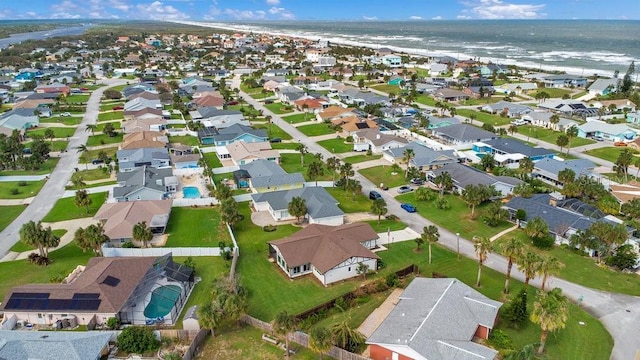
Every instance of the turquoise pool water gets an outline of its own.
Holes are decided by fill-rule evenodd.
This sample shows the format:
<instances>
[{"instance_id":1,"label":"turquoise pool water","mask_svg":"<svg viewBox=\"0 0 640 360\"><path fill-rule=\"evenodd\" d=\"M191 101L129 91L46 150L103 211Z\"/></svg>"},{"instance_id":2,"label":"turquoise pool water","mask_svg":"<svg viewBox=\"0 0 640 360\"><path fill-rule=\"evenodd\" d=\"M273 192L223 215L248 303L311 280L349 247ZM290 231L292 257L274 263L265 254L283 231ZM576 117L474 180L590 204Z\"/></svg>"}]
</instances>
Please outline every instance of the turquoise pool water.
<instances>
[{"instance_id":1,"label":"turquoise pool water","mask_svg":"<svg viewBox=\"0 0 640 360\"><path fill-rule=\"evenodd\" d=\"M144 310L144 315L146 318L155 319L166 316L171 311L180 295L182 288L177 285L167 285L156 288L152 293L151 298Z\"/></svg>"},{"instance_id":2,"label":"turquoise pool water","mask_svg":"<svg viewBox=\"0 0 640 360\"><path fill-rule=\"evenodd\" d=\"M183 197L189 199L200 198L201 196L199 189L196 187L184 187L183 190Z\"/></svg>"}]
</instances>

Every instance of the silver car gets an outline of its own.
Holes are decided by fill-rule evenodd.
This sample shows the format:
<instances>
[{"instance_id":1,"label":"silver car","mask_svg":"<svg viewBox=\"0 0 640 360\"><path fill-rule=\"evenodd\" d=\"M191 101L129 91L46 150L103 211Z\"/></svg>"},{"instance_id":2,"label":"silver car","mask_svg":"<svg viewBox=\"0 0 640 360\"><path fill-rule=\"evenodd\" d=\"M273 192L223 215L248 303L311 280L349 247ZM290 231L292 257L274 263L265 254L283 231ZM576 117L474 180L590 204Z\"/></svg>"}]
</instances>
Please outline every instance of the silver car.
<instances>
[{"instance_id":1,"label":"silver car","mask_svg":"<svg viewBox=\"0 0 640 360\"><path fill-rule=\"evenodd\" d=\"M397 190L398 193L401 194L407 193L413 191L413 188L411 186L407 185L400 186Z\"/></svg>"}]
</instances>

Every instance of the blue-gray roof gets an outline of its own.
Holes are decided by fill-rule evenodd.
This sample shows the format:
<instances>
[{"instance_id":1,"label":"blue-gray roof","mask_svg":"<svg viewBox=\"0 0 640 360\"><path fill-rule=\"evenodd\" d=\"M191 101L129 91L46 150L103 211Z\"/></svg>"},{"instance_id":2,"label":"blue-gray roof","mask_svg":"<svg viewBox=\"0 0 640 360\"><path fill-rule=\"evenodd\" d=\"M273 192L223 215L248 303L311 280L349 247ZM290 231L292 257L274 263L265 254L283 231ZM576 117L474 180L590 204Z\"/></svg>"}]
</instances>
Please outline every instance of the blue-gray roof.
<instances>
[{"instance_id":1,"label":"blue-gray roof","mask_svg":"<svg viewBox=\"0 0 640 360\"><path fill-rule=\"evenodd\" d=\"M582 174L589 174L596 165L590 161L585 159L580 159L561 161L555 159L549 158L545 158L534 163L534 171L539 170L544 171L556 175L561 171L568 168L574 171L575 175L579 176Z\"/></svg>"},{"instance_id":2,"label":"blue-gray roof","mask_svg":"<svg viewBox=\"0 0 640 360\"><path fill-rule=\"evenodd\" d=\"M0 359L24 359L57 360L61 359L70 360L99 360L102 350L107 346L113 332L103 332L93 331L89 332L47 331L22 331L0 330Z\"/></svg>"},{"instance_id":3,"label":"blue-gray roof","mask_svg":"<svg viewBox=\"0 0 640 360\"><path fill-rule=\"evenodd\" d=\"M226 141L235 139L245 134L250 134L256 137L267 139L267 133L265 129L254 129L248 126L242 125L237 123L225 128L221 129L211 128L206 128L198 131L199 138L210 136L214 136L216 142L221 141Z\"/></svg>"},{"instance_id":4,"label":"blue-gray roof","mask_svg":"<svg viewBox=\"0 0 640 360\"><path fill-rule=\"evenodd\" d=\"M215 107L199 107L197 111L201 116L203 118L208 118L218 116L234 116L232 115L244 117L243 116L242 112L236 110L220 110Z\"/></svg>"},{"instance_id":5,"label":"blue-gray roof","mask_svg":"<svg viewBox=\"0 0 640 360\"><path fill-rule=\"evenodd\" d=\"M316 219L330 217L341 216L345 213L337 206L338 201L334 198L322 187L305 187L296 189L275 191L273 192L259 193L251 195L254 202L268 202L271 208L275 211L284 210L288 209L288 205L294 197L300 197L305 200L308 215L312 218Z\"/></svg>"},{"instance_id":6,"label":"blue-gray roof","mask_svg":"<svg viewBox=\"0 0 640 360\"><path fill-rule=\"evenodd\" d=\"M524 155L528 157L535 157L553 155L555 154L555 151L547 149L540 147L532 147L517 139L511 138L497 138L499 139L488 140L482 142L501 152L509 154L514 154L518 153Z\"/></svg>"},{"instance_id":7,"label":"blue-gray roof","mask_svg":"<svg viewBox=\"0 0 640 360\"><path fill-rule=\"evenodd\" d=\"M434 134L439 134L461 142L470 142L483 141L496 138L499 136L493 133L476 127L468 124L455 124L449 126L441 127L433 130Z\"/></svg>"},{"instance_id":8,"label":"blue-gray roof","mask_svg":"<svg viewBox=\"0 0 640 360\"><path fill-rule=\"evenodd\" d=\"M166 192L167 178L173 177L173 172L171 168L159 169L144 166L128 172L118 172L117 177L117 181L125 184L122 186L117 186L113 188L113 197L122 197L135 191L142 188L147 188L162 192Z\"/></svg>"},{"instance_id":9,"label":"blue-gray roof","mask_svg":"<svg viewBox=\"0 0 640 360\"><path fill-rule=\"evenodd\" d=\"M454 162L457 162L457 157L453 150L434 150L418 142L412 142L402 147L389 149L385 151L390 154L395 158L403 158L405 149L412 149L414 152L414 156L411 162L413 166L419 167L433 165L441 165Z\"/></svg>"},{"instance_id":10,"label":"blue-gray roof","mask_svg":"<svg viewBox=\"0 0 640 360\"><path fill-rule=\"evenodd\" d=\"M536 194L530 198L514 197L504 207L514 210L523 209L526 213L526 217L525 222L537 217L542 218L547 224L550 231L559 235L563 235L568 229L585 230L592 226L595 220L577 213L561 208L549 204L550 195L546 194Z\"/></svg>"},{"instance_id":11,"label":"blue-gray roof","mask_svg":"<svg viewBox=\"0 0 640 360\"><path fill-rule=\"evenodd\" d=\"M301 173L292 173L290 174L285 171L277 164L275 162L263 159L259 159L251 162L251 163L240 166L240 170L245 170L251 179L251 183L254 188L276 187L286 185L300 184L305 182L304 178Z\"/></svg>"},{"instance_id":12,"label":"blue-gray roof","mask_svg":"<svg viewBox=\"0 0 640 360\"><path fill-rule=\"evenodd\" d=\"M416 278L404 290L394 308L375 331L367 340L367 344L379 344L400 349L411 350L421 355L423 359L461 360L495 359L496 351L471 341L479 325L492 329L501 303L488 298L457 279L444 278L440 279Z\"/></svg>"},{"instance_id":13,"label":"blue-gray roof","mask_svg":"<svg viewBox=\"0 0 640 360\"><path fill-rule=\"evenodd\" d=\"M495 176L471 167L457 163L450 163L438 169L432 170L433 174L436 176L444 172L448 172L457 187L464 188L469 185L484 185L489 186L499 182L515 186L523 181L519 179L507 176Z\"/></svg>"}]
</instances>

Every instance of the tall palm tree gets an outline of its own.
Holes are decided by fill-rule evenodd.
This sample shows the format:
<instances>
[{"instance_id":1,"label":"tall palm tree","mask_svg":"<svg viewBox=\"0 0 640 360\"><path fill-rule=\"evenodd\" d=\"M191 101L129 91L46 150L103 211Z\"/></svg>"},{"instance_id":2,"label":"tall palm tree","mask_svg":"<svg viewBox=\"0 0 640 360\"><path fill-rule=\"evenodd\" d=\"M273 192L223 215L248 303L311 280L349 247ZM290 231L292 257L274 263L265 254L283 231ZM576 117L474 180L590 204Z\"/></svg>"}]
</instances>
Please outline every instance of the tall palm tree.
<instances>
[{"instance_id":1,"label":"tall palm tree","mask_svg":"<svg viewBox=\"0 0 640 360\"><path fill-rule=\"evenodd\" d=\"M332 176L332 180L335 184L335 176L336 172L340 169L341 161L340 159L334 156L335 157L329 157L326 161L326 167L329 172L331 172Z\"/></svg>"},{"instance_id":2,"label":"tall palm tree","mask_svg":"<svg viewBox=\"0 0 640 360\"><path fill-rule=\"evenodd\" d=\"M348 186L349 178L355 174L351 163L346 162L341 165L340 169L340 173L341 177L345 180L344 186L344 190L346 191Z\"/></svg>"},{"instance_id":3,"label":"tall palm tree","mask_svg":"<svg viewBox=\"0 0 640 360\"><path fill-rule=\"evenodd\" d=\"M385 200L381 198L378 198L374 200L372 204L371 211L373 214L378 216L378 224L380 224L381 216L385 215L388 211L387 206Z\"/></svg>"},{"instance_id":4,"label":"tall palm tree","mask_svg":"<svg viewBox=\"0 0 640 360\"><path fill-rule=\"evenodd\" d=\"M324 172L325 168L322 162L320 161L313 161L309 166L307 170L307 175L308 175L310 179L315 181L315 185L317 188L318 184L318 178L324 175Z\"/></svg>"},{"instance_id":5,"label":"tall palm tree","mask_svg":"<svg viewBox=\"0 0 640 360\"><path fill-rule=\"evenodd\" d=\"M440 236L438 228L434 225L428 225L423 228L423 232L421 235L422 239L425 241L429 244L429 264L431 264L432 260L432 243L434 243L438 241Z\"/></svg>"},{"instance_id":6,"label":"tall palm tree","mask_svg":"<svg viewBox=\"0 0 640 360\"><path fill-rule=\"evenodd\" d=\"M503 254L508 260L506 276L504 291L505 295L509 293L509 287L512 267L514 262L519 262L519 260L524 254L524 244L520 239L513 237L509 237L506 241L502 248Z\"/></svg>"},{"instance_id":7,"label":"tall palm tree","mask_svg":"<svg viewBox=\"0 0 640 360\"><path fill-rule=\"evenodd\" d=\"M443 196L443 194L445 190L449 190L453 185L453 180L451 176L447 171L441 173L434 178L434 182L438 187L440 191L440 196Z\"/></svg>"},{"instance_id":8,"label":"tall palm tree","mask_svg":"<svg viewBox=\"0 0 640 360\"><path fill-rule=\"evenodd\" d=\"M550 276L558 274L563 267L564 269L564 264L556 258L552 256L543 256L540 265L539 272L542 276L542 280L541 289L543 291L545 290L545 286Z\"/></svg>"},{"instance_id":9,"label":"tall palm tree","mask_svg":"<svg viewBox=\"0 0 640 360\"><path fill-rule=\"evenodd\" d=\"M50 128L46 128L44 134L44 136L45 138L50 140L50 144L52 144L52 140L56 137L55 134L54 130Z\"/></svg>"},{"instance_id":10,"label":"tall palm tree","mask_svg":"<svg viewBox=\"0 0 640 360\"><path fill-rule=\"evenodd\" d=\"M569 153L569 151L571 147L571 140L576 137L577 137L579 132L577 126L570 126L566 131L566 136L567 136L569 140L569 144L567 147L567 156Z\"/></svg>"},{"instance_id":11,"label":"tall palm tree","mask_svg":"<svg viewBox=\"0 0 640 360\"><path fill-rule=\"evenodd\" d=\"M410 164L410 161L414 158L415 154L414 150L409 148L408 148L404 150L403 155L403 161L406 165L405 175L405 179L407 178Z\"/></svg>"},{"instance_id":12,"label":"tall palm tree","mask_svg":"<svg viewBox=\"0 0 640 360\"><path fill-rule=\"evenodd\" d=\"M74 205L80 208L84 207L86 211L86 214L89 214L89 208L92 203L92 199L90 198L88 193L86 189L80 189L76 191L74 199Z\"/></svg>"},{"instance_id":13,"label":"tall palm tree","mask_svg":"<svg viewBox=\"0 0 640 360\"><path fill-rule=\"evenodd\" d=\"M519 163L519 168L523 173L525 176L525 178L529 178L534 168L534 164L530 157L526 157L522 159L521 159Z\"/></svg>"},{"instance_id":14,"label":"tall palm tree","mask_svg":"<svg viewBox=\"0 0 640 360\"><path fill-rule=\"evenodd\" d=\"M90 131L92 135L95 135L95 130L97 129L97 125L95 124L87 124L85 128L85 131Z\"/></svg>"},{"instance_id":15,"label":"tall palm tree","mask_svg":"<svg viewBox=\"0 0 640 360\"><path fill-rule=\"evenodd\" d=\"M310 331L309 347L311 350L319 354L319 359L322 360L323 358L323 354L330 349L332 345L331 338L331 334L325 327L321 326L316 326Z\"/></svg>"},{"instance_id":16,"label":"tall palm tree","mask_svg":"<svg viewBox=\"0 0 640 360\"><path fill-rule=\"evenodd\" d=\"M525 277L525 287L528 287L530 280L534 278L539 273L541 258L535 253L531 252L527 252L521 259L517 266L519 270L524 273Z\"/></svg>"},{"instance_id":17,"label":"tall palm tree","mask_svg":"<svg viewBox=\"0 0 640 360\"><path fill-rule=\"evenodd\" d=\"M81 157L85 163L86 170L88 170L88 161L86 158L86 157L88 153L88 149L85 143L76 147L76 151L81 154Z\"/></svg>"},{"instance_id":18,"label":"tall palm tree","mask_svg":"<svg viewBox=\"0 0 640 360\"><path fill-rule=\"evenodd\" d=\"M271 129L272 121L272 117L271 115L267 115L265 118L266 122L267 120L268 128L268 134L270 138L271 136Z\"/></svg>"},{"instance_id":19,"label":"tall palm tree","mask_svg":"<svg viewBox=\"0 0 640 360\"><path fill-rule=\"evenodd\" d=\"M284 337L285 341L285 346L286 356L287 360L291 359L290 358L289 345L289 333L295 329L296 324L295 317L287 313L288 312L284 310L278 313L272 323L272 329L278 334Z\"/></svg>"},{"instance_id":20,"label":"tall palm tree","mask_svg":"<svg viewBox=\"0 0 640 360\"><path fill-rule=\"evenodd\" d=\"M304 166L304 155L308 153L308 149L307 146L301 143L300 142L297 146L297 152L298 150L301 156L301 166Z\"/></svg>"},{"instance_id":21,"label":"tall palm tree","mask_svg":"<svg viewBox=\"0 0 640 360\"><path fill-rule=\"evenodd\" d=\"M134 225L133 230L133 238L134 240L142 242L144 248L148 247L147 246L147 242L153 238L153 234L150 228L147 225L145 220Z\"/></svg>"},{"instance_id":22,"label":"tall palm tree","mask_svg":"<svg viewBox=\"0 0 640 360\"><path fill-rule=\"evenodd\" d=\"M479 287L480 285L481 275L482 269L484 262L487 258L488 254L493 250L493 245L490 240L486 237L482 237L474 236L473 240L474 244L474 248L476 255L478 259L478 265L479 265L478 269L477 282L476 286Z\"/></svg>"},{"instance_id":23,"label":"tall palm tree","mask_svg":"<svg viewBox=\"0 0 640 360\"><path fill-rule=\"evenodd\" d=\"M358 346L364 342L362 334L355 329L351 327L349 323L350 317L346 317L343 321L334 324L331 329L332 339L333 343L340 347L349 351L354 351Z\"/></svg>"},{"instance_id":24,"label":"tall palm tree","mask_svg":"<svg viewBox=\"0 0 640 360\"><path fill-rule=\"evenodd\" d=\"M538 354L542 354L546 343L548 332L552 332L564 328L568 319L569 313L568 301L566 297L562 295L561 289L556 288L548 293L542 291L538 292L538 296L534 304L533 310L530 316L530 320L534 323L539 325L541 329L540 347L538 349Z\"/></svg>"}]
</instances>

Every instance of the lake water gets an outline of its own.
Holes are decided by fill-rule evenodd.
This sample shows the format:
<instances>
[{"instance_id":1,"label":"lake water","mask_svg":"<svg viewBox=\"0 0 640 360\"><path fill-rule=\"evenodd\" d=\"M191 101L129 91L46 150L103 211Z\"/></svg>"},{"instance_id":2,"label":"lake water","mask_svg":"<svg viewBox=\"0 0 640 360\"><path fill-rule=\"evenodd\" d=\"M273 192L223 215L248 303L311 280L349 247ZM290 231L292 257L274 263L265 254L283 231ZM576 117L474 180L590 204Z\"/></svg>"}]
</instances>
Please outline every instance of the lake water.
<instances>
[{"instance_id":1,"label":"lake water","mask_svg":"<svg viewBox=\"0 0 640 360\"><path fill-rule=\"evenodd\" d=\"M83 34L92 25L88 24L88 25L65 27L49 30L14 34L7 38L0 39L0 49L5 48L12 44L19 43L28 40L40 40L45 39L50 37L61 36L74 36Z\"/></svg>"}]
</instances>

